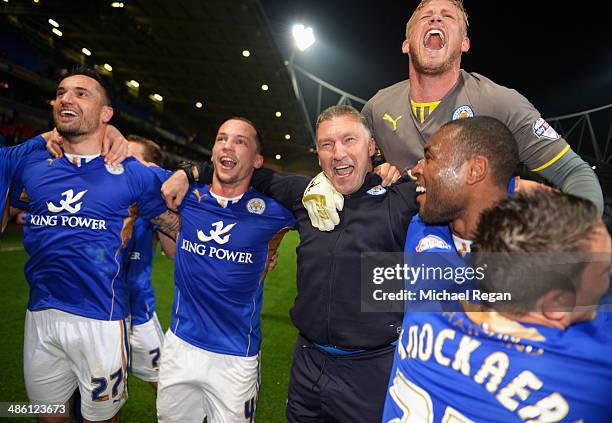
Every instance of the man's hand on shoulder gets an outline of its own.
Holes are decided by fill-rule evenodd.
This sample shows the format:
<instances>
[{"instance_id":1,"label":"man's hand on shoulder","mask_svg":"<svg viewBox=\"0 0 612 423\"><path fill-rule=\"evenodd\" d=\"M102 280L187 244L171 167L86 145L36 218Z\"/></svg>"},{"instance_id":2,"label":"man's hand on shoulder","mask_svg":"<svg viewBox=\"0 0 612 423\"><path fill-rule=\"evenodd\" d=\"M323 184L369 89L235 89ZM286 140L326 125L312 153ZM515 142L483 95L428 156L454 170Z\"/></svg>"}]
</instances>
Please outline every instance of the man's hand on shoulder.
<instances>
[{"instance_id":1,"label":"man's hand on shoulder","mask_svg":"<svg viewBox=\"0 0 612 423\"><path fill-rule=\"evenodd\" d=\"M382 181L381 186L385 187L390 185L397 181L401 176L400 171L394 166L388 163L384 163L374 168L374 172L381 177Z\"/></svg>"},{"instance_id":2,"label":"man's hand on shoulder","mask_svg":"<svg viewBox=\"0 0 612 423\"><path fill-rule=\"evenodd\" d=\"M312 179L305 191L302 199L302 203L308 212L312 225L316 228L322 231L331 231L340 222L338 211L343 210L344 198L341 193L337 191L333 185L327 178L323 172L321 172Z\"/></svg>"},{"instance_id":3,"label":"man's hand on shoulder","mask_svg":"<svg viewBox=\"0 0 612 423\"><path fill-rule=\"evenodd\" d=\"M128 155L128 142L119 131L119 130L112 125L107 125L104 138L102 144L102 149L101 154L105 159L106 163L115 166L123 162ZM57 132L57 128L42 134L46 142L46 147L49 153L54 157L59 158L63 156L63 145L65 141L63 137Z\"/></svg>"},{"instance_id":4,"label":"man's hand on shoulder","mask_svg":"<svg viewBox=\"0 0 612 423\"><path fill-rule=\"evenodd\" d=\"M60 158L63 156L63 152L62 148L64 140L62 136L58 133L56 129L52 129L54 130L41 134L46 143L46 149L52 156L56 158Z\"/></svg>"},{"instance_id":5,"label":"man's hand on shoulder","mask_svg":"<svg viewBox=\"0 0 612 423\"><path fill-rule=\"evenodd\" d=\"M129 156L128 147L128 141L114 125L107 125L104 138L102 144L102 150L101 154L105 159L105 163L115 166L121 163Z\"/></svg>"},{"instance_id":6,"label":"man's hand on shoulder","mask_svg":"<svg viewBox=\"0 0 612 423\"><path fill-rule=\"evenodd\" d=\"M171 210L177 210L181 204L189 188L189 183L187 175L184 171L178 169L162 186L161 191L167 206Z\"/></svg>"},{"instance_id":7,"label":"man's hand on shoulder","mask_svg":"<svg viewBox=\"0 0 612 423\"><path fill-rule=\"evenodd\" d=\"M516 177L515 180L515 192L521 195L528 195L538 190L543 190L553 192L561 192L554 188L544 184L534 181Z\"/></svg>"}]
</instances>

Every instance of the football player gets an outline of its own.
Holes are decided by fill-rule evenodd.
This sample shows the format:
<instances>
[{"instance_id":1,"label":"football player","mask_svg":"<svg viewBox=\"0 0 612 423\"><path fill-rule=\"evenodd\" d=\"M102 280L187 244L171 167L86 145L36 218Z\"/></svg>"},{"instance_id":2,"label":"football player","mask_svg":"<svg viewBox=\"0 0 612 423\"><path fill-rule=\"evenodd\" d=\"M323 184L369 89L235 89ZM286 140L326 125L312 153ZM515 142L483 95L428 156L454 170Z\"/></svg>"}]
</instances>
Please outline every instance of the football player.
<instances>
[{"instance_id":1,"label":"football player","mask_svg":"<svg viewBox=\"0 0 612 423\"><path fill-rule=\"evenodd\" d=\"M105 131L113 112L104 82L96 72L81 66L61 81L57 89L53 113L56 129L63 138L64 157L51 159L46 151L33 152L23 159L14 177L12 202L29 212L24 229L24 246L29 257L25 271L30 290L24 337L24 375L28 396L31 402L67 403L78 387L81 395L81 411L85 421L117 421L119 410L127 397L128 342L125 322L128 298L123 266L123 258L136 216L153 221L166 232L171 233L178 229L178 218L166 209L159 192L160 184L154 173L132 158L117 166L106 164L100 154Z\"/></svg>"},{"instance_id":2,"label":"football player","mask_svg":"<svg viewBox=\"0 0 612 423\"><path fill-rule=\"evenodd\" d=\"M423 421L434 422L546 422L607 421L612 412L609 393L612 388L612 344L609 313L595 313L595 307L608 289L610 269L610 237L593 203L570 195L547 191L537 191L531 194L502 200L494 209L484 212L473 238L478 253L494 253L498 255L481 256L474 264L489 265L489 272L481 283L481 291L491 294L503 292L511 295L505 302L486 301L478 305L463 302L463 310L443 313L407 312L390 381L383 422Z\"/></svg>"},{"instance_id":3,"label":"football player","mask_svg":"<svg viewBox=\"0 0 612 423\"><path fill-rule=\"evenodd\" d=\"M250 187L253 170L262 166L261 138L255 126L246 118L234 117L225 121L218 130L212 152L213 178L210 184L196 182L193 173L187 168L191 186L179 209L181 220L180 232L175 244L166 237L160 238L166 254L175 259L175 291L171 326L166 335L161 359L157 405L159 422L201 422L205 416L212 422L254 422L259 383L261 332L260 327L263 287L270 246L273 251L280 241L279 234L296 225L292 213L275 201Z\"/></svg>"},{"instance_id":4,"label":"football player","mask_svg":"<svg viewBox=\"0 0 612 423\"><path fill-rule=\"evenodd\" d=\"M129 340L131 351L130 372L142 380L149 382L155 391L157 388L160 358L164 337L163 332L155 310L156 300L151 278L153 261L158 241L156 228L153 224L139 217L134 224L133 235L127 248L126 260L127 281L129 288L129 307L130 311ZM154 141L135 135L127 136L130 155L147 166L153 165L160 166L162 159L162 153L160 148Z\"/></svg>"}]
</instances>

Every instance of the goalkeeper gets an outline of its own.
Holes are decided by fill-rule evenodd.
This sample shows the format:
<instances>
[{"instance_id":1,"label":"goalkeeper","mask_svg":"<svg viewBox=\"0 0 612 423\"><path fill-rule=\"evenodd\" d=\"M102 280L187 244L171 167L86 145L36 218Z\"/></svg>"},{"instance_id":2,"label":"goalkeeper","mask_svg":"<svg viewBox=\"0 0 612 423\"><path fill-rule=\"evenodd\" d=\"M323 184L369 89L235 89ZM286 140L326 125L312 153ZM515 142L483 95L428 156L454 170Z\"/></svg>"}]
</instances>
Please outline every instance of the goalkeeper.
<instances>
[{"instance_id":1,"label":"goalkeeper","mask_svg":"<svg viewBox=\"0 0 612 423\"><path fill-rule=\"evenodd\" d=\"M365 313L360 310L361 252L402 252L409 222L417 211L415 185L407 176L388 188L381 186L382 178L372 172L371 159L376 147L368 125L361 113L349 106L342 105L329 108L320 115L317 122L317 150L323 171L311 181L305 176L277 173L265 168L253 173L252 184L255 189L277 200L295 214L301 241L297 249L297 295L290 315L299 333L293 357L287 407L288 422L323 421L333 415L335 421L380 421L396 341L401 328L402 312ZM177 207L187 189L187 172L178 172L162 188L169 206ZM211 175L210 166L200 167L200 175ZM305 202L313 213L312 224ZM341 210L342 218L339 223L336 210Z\"/></svg>"}]
</instances>

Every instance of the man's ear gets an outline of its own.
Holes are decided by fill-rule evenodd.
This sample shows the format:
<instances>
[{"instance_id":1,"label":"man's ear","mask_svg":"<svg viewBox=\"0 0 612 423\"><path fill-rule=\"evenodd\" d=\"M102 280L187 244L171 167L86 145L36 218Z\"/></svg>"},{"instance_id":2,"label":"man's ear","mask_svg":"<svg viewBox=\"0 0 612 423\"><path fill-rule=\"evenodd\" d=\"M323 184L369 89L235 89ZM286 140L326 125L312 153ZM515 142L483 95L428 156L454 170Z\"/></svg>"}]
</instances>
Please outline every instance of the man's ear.
<instances>
[{"instance_id":1,"label":"man's ear","mask_svg":"<svg viewBox=\"0 0 612 423\"><path fill-rule=\"evenodd\" d=\"M376 143L374 138L371 138L369 141L368 151L369 157L373 157L376 152Z\"/></svg>"},{"instance_id":2,"label":"man's ear","mask_svg":"<svg viewBox=\"0 0 612 423\"><path fill-rule=\"evenodd\" d=\"M466 177L466 182L469 186L480 182L486 178L489 172L489 165L488 160L485 156L477 155L469 159L466 163L468 167Z\"/></svg>"},{"instance_id":3,"label":"man's ear","mask_svg":"<svg viewBox=\"0 0 612 423\"><path fill-rule=\"evenodd\" d=\"M258 153L255 158L254 167L256 169L258 169L262 167L264 162L264 156Z\"/></svg>"},{"instance_id":4,"label":"man's ear","mask_svg":"<svg viewBox=\"0 0 612 423\"><path fill-rule=\"evenodd\" d=\"M102 123L107 123L112 119L114 112L112 107L108 106L103 106L101 113L101 119Z\"/></svg>"},{"instance_id":5,"label":"man's ear","mask_svg":"<svg viewBox=\"0 0 612 423\"><path fill-rule=\"evenodd\" d=\"M465 53L469 51L470 47L470 39L466 36L465 36L462 41L461 48L462 53Z\"/></svg>"},{"instance_id":6,"label":"man's ear","mask_svg":"<svg viewBox=\"0 0 612 423\"><path fill-rule=\"evenodd\" d=\"M408 39L407 39L403 41L402 46L402 53L405 54L409 54L410 52L409 43Z\"/></svg>"},{"instance_id":7,"label":"man's ear","mask_svg":"<svg viewBox=\"0 0 612 423\"><path fill-rule=\"evenodd\" d=\"M575 306L576 298L575 293L569 290L557 289L553 289L542 296L538 301L539 306L543 315L549 320L559 322L564 320L570 316Z\"/></svg>"}]
</instances>

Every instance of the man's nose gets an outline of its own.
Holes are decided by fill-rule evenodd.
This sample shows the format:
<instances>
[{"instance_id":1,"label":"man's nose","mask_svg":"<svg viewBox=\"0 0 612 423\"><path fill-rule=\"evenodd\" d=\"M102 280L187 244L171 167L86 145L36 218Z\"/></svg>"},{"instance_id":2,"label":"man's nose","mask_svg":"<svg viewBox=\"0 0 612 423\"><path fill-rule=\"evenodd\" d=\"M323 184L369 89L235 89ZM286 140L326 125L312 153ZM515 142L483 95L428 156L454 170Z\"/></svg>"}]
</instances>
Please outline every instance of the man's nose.
<instances>
[{"instance_id":1,"label":"man's nose","mask_svg":"<svg viewBox=\"0 0 612 423\"><path fill-rule=\"evenodd\" d=\"M234 144L233 140L229 139L222 145L222 150L227 151L233 151L234 149Z\"/></svg>"},{"instance_id":2,"label":"man's nose","mask_svg":"<svg viewBox=\"0 0 612 423\"><path fill-rule=\"evenodd\" d=\"M410 170L411 175L416 178L417 177L422 174L423 167L423 163L424 159L420 159L415 166L413 166Z\"/></svg>"},{"instance_id":3,"label":"man's nose","mask_svg":"<svg viewBox=\"0 0 612 423\"><path fill-rule=\"evenodd\" d=\"M334 144L333 155L334 160L340 160L344 158L346 154L346 150L342 143L341 142L337 142Z\"/></svg>"},{"instance_id":4,"label":"man's nose","mask_svg":"<svg viewBox=\"0 0 612 423\"><path fill-rule=\"evenodd\" d=\"M429 18L430 23L438 23L442 21L442 18L440 14L434 14Z\"/></svg>"},{"instance_id":5,"label":"man's nose","mask_svg":"<svg viewBox=\"0 0 612 423\"><path fill-rule=\"evenodd\" d=\"M72 94L68 92L62 94L59 100L60 104L71 104L74 98Z\"/></svg>"}]
</instances>

